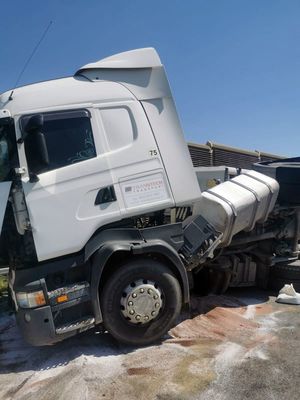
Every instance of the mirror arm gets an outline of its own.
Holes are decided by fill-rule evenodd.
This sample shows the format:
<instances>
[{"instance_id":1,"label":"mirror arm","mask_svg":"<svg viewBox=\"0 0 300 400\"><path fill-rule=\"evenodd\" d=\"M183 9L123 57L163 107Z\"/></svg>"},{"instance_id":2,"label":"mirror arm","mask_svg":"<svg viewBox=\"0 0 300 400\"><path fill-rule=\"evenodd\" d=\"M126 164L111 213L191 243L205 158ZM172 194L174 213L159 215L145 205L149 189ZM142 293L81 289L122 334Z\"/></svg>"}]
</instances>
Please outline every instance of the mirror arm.
<instances>
[{"instance_id":1,"label":"mirror arm","mask_svg":"<svg viewBox=\"0 0 300 400\"><path fill-rule=\"evenodd\" d=\"M22 137L17 140L17 144L23 144L28 135L28 132L24 132L23 134L22 132Z\"/></svg>"},{"instance_id":2,"label":"mirror arm","mask_svg":"<svg viewBox=\"0 0 300 400\"><path fill-rule=\"evenodd\" d=\"M29 182L31 183L35 183L39 181L39 178L37 174L30 172L29 175Z\"/></svg>"}]
</instances>

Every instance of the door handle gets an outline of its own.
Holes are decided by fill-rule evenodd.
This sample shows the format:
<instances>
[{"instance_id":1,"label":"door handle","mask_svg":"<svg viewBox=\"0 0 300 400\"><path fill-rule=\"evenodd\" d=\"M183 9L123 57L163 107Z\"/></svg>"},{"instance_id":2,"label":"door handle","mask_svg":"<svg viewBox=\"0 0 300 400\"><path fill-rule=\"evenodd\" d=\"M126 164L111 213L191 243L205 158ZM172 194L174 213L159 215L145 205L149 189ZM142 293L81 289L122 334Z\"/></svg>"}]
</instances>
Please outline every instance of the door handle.
<instances>
[{"instance_id":1,"label":"door handle","mask_svg":"<svg viewBox=\"0 0 300 400\"><path fill-rule=\"evenodd\" d=\"M114 188L113 186L108 186L99 190L96 197L94 205L98 205L113 202L117 200Z\"/></svg>"}]
</instances>

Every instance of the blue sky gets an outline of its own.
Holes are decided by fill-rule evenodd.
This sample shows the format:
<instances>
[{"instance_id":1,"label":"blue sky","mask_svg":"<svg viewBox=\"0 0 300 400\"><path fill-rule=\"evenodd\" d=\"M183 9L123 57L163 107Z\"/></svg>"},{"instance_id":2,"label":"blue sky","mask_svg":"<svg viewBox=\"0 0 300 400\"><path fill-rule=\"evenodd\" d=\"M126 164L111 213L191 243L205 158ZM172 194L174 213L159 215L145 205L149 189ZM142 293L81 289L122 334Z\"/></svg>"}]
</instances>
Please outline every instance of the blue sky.
<instances>
[{"instance_id":1,"label":"blue sky","mask_svg":"<svg viewBox=\"0 0 300 400\"><path fill-rule=\"evenodd\" d=\"M108 0L0 0L1 16L0 33L1 37L0 92L10 89L14 84L27 59L49 22L53 20L52 26L21 79L21 84L72 75L80 66L118 52L140 47L152 46L156 48L166 68L184 130L186 139L202 144L209 140L252 150L256 149L289 156L300 154L300 0Z\"/></svg>"}]
</instances>

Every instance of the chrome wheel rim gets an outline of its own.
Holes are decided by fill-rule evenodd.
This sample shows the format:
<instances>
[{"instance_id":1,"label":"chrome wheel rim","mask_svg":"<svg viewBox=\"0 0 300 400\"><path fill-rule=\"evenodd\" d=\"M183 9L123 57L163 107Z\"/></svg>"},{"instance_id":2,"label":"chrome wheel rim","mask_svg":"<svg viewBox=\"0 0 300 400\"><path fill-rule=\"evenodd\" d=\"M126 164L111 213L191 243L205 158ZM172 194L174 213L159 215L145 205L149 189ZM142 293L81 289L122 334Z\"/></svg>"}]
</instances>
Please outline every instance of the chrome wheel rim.
<instances>
[{"instance_id":1,"label":"chrome wheel rim","mask_svg":"<svg viewBox=\"0 0 300 400\"><path fill-rule=\"evenodd\" d=\"M132 282L123 290L123 292L120 303L122 313L126 320L135 324L146 324L155 319L158 315L163 306L163 299L162 292L158 285L154 281L140 279Z\"/></svg>"}]
</instances>

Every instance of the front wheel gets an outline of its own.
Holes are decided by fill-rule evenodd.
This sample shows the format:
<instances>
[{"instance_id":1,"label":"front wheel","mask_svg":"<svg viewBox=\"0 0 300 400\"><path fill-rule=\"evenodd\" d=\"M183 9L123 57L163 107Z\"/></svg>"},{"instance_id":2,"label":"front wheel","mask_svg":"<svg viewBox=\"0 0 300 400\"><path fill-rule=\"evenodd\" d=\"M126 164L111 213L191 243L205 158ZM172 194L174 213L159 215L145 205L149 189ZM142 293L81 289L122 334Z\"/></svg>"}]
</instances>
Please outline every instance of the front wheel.
<instances>
[{"instance_id":1,"label":"front wheel","mask_svg":"<svg viewBox=\"0 0 300 400\"><path fill-rule=\"evenodd\" d=\"M179 283L172 271L162 263L156 260L143 258L127 262L120 266L107 281L101 294L101 308L103 316L104 327L119 341L133 345L147 345L161 338L175 323L180 313L182 302L182 295Z\"/></svg>"}]
</instances>

